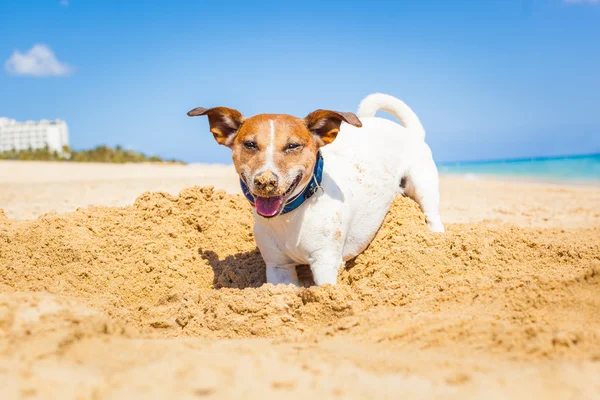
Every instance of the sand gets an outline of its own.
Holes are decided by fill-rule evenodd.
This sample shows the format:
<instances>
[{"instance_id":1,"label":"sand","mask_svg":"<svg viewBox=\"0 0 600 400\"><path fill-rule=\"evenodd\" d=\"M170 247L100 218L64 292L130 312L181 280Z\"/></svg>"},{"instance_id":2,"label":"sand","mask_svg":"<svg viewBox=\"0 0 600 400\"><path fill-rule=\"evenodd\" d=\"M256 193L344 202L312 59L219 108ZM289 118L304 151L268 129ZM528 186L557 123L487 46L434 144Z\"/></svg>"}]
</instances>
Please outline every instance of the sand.
<instances>
[{"instance_id":1,"label":"sand","mask_svg":"<svg viewBox=\"0 0 600 400\"><path fill-rule=\"evenodd\" d=\"M442 235L429 233L415 202L399 196L369 249L348 264L335 287L310 288L310 271L300 268L305 288L265 285L264 265L253 242L250 206L235 191L235 176L228 167L136 166L121 167L90 165L82 172L61 163L65 176L52 182L33 177L28 184L0 177L0 271L0 398L122 399L135 397L172 398L368 398L600 398L600 189L486 180L466 181L457 177L442 178L443 215L448 232ZM59 206L68 192L88 187L95 196L73 198L62 210ZM34 209L35 188L42 190L47 185L55 185ZM231 193L200 186L213 179ZM134 191L160 188L167 192L139 193L129 200ZM12 163L12 168L26 177L28 167ZM32 190L30 197L9 197Z\"/></svg>"}]
</instances>

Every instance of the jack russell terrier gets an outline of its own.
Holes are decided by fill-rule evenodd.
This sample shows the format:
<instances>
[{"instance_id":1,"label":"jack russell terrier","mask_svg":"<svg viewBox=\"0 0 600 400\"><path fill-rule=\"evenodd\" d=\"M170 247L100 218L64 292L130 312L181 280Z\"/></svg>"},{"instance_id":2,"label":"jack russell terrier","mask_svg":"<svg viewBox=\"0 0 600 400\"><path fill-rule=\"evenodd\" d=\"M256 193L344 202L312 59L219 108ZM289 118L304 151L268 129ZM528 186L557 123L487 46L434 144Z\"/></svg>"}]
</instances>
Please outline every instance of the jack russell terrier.
<instances>
[{"instance_id":1,"label":"jack russell terrier","mask_svg":"<svg viewBox=\"0 0 600 400\"><path fill-rule=\"evenodd\" d=\"M421 206L431 232L443 232L444 228L439 215L439 193L438 172L429 147L424 141L425 131L416 114L401 100L388 95L376 93L368 96L361 103L357 113L316 110L303 119L281 114L261 114L245 119L239 111L225 107L205 108L199 107L189 111L188 116L207 115L211 131L218 143L232 149L232 157L244 194L254 208L254 234L257 245L266 264L267 283L300 285L295 266L309 264L316 285L335 284L340 266L366 249L380 227L397 193L409 196ZM394 115L403 125L374 116L379 109Z\"/></svg>"}]
</instances>

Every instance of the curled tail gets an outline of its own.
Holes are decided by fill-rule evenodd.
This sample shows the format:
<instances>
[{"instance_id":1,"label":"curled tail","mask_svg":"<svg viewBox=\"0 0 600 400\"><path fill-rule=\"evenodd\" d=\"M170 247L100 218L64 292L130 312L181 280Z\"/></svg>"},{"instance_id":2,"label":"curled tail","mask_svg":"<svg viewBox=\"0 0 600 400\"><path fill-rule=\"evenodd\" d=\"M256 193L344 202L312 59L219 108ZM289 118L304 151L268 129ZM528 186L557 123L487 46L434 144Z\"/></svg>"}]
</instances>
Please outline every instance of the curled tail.
<instances>
[{"instance_id":1,"label":"curled tail","mask_svg":"<svg viewBox=\"0 0 600 400\"><path fill-rule=\"evenodd\" d=\"M360 103L357 114L359 118L374 117L377 111L381 110L392 114L408 129L417 134L423 139L425 138L425 131L420 121L415 113L402 101L390 95L379 93L374 93L364 98Z\"/></svg>"}]
</instances>

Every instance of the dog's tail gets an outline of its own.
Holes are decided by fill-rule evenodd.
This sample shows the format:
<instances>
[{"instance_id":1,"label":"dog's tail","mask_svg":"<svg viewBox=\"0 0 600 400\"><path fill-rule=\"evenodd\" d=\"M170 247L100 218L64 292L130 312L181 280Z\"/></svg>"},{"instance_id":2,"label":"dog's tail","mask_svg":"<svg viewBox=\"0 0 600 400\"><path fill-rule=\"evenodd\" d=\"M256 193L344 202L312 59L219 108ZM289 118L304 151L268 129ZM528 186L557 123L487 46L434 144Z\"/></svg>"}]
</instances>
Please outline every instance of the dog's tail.
<instances>
[{"instance_id":1,"label":"dog's tail","mask_svg":"<svg viewBox=\"0 0 600 400\"><path fill-rule=\"evenodd\" d=\"M377 111L381 110L393 114L403 125L403 126L419 135L423 140L425 137L425 131L419 119L409 106L408 106L402 101L390 95L379 93L374 93L364 98L360 103L357 114L359 118L374 117Z\"/></svg>"}]
</instances>

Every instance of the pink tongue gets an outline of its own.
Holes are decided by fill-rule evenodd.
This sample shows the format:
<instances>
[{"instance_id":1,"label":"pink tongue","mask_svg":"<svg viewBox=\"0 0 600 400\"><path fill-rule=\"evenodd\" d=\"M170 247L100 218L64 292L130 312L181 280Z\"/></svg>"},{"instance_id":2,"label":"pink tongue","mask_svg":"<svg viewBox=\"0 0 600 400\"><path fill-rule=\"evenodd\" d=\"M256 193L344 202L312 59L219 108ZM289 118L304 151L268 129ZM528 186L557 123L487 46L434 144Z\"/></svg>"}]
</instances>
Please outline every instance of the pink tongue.
<instances>
[{"instance_id":1,"label":"pink tongue","mask_svg":"<svg viewBox=\"0 0 600 400\"><path fill-rule=\"evenodd\" d=\"M283 196L276 197L255 197L255 203L256 209L258 214L265 217L271 217L276 215L283 201Z\"/></svg>"}]
</instances>

